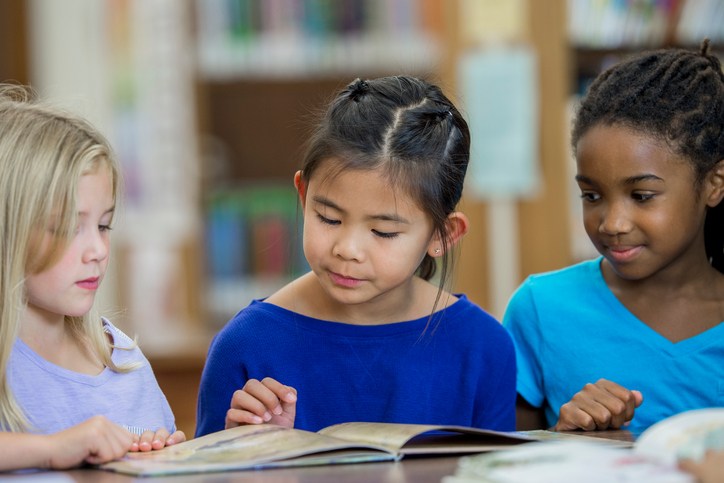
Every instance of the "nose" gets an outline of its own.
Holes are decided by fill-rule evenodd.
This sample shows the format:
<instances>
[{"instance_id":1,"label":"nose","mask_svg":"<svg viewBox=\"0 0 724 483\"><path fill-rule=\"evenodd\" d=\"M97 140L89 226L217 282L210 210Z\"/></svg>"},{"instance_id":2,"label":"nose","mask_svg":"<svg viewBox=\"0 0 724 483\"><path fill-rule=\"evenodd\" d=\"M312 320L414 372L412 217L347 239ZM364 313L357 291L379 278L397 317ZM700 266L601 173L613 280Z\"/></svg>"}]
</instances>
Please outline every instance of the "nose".
<instances>
[{"instance_id":1,"label":"nose","mask_svg":"<svg viewBox=\"0 0 724 483\"><path fill-rule=\"evenodd\" d=\"M362 245L363 244L361 235L353 230L340 230L337 234L332 249L333 256L344 260L361 262L364 258L364 251Z\"/></svg>"},{"instance_id":2,"label":"nose","mask_svg":"<svg viewBox=\"0 0 724 483\"><path fill-rule=\"evenodd\" d=\"M633 224L630 218L625 202L617 202L608 203L603 209L603 211L599 226L599 232L608 235L616 235L629 232L632 230Z\"/></svg>"},{"instance_id":3,"label":"nose","mask_svg":"<svg viewBox=\"0 0 724 483\"><path fill-rule=\"evenodd\" d=\"M84 245L83 258L84 262L103 261L109 256L110 242L107 232L101 231L98 229L94 229L85 234L84 239Z\"/></svg>"}]
</instances>

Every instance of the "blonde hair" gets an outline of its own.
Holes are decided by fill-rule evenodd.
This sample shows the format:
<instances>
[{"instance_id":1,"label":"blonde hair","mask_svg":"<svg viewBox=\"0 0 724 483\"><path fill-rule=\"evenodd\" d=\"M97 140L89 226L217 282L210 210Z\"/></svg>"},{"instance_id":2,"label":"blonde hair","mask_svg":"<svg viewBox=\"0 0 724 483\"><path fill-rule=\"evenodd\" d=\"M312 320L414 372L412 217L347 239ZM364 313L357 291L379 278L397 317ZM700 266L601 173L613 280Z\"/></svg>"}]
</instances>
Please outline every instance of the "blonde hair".
<instances>
[{"instance_id":1,"label":"blonde hair","mask_svg":"<svg viewBox=\"0 0 724 483\"><path fill-rule=\"evenodd\" d=\"M27 302L24 286L26 275L44 272L60 259L74 233L77 221L76 190L80 176L106 168L111 175L114 202L119 188L119 170L108 141L85 120L37 101L30 88L0 83L0 429L7 431L21 431L28 428L28 420L12 395L7 378L8 360L19 331L22 315ZM127 372L135 367L117 367L111 360L112 346L105 334L100 316L87 314L81 317L65 317L65 323L71 333L85 344L107 368L120 372ZM56 236L52 237L48 248L41 251L40 226L43 230L52 224Z\"/></svg>"}]
</instances>

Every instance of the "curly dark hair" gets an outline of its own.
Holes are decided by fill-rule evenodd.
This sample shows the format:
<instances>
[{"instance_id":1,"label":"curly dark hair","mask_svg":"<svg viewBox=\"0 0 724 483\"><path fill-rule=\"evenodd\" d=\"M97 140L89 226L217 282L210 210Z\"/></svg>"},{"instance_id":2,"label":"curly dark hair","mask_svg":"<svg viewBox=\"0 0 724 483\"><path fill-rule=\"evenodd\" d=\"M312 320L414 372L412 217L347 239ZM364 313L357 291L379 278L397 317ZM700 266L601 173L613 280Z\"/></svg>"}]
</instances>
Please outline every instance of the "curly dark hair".
<instances>
[{"instance_id":1,"label":"curly dark hair","mask_svg":"<svg viewBox=\"0 0 724 483\"><path fill-rule=\"evenodd\" d=\"M724 74L719 58L710 53L709 39L704 39L698 52L675 48L652 51L630 57L603 72L594 80L579 107L572 131L572 142L574 149L581 137L595 125L619 125L666 142L675 152L690 161L695 171L697 188L706 176L724 157ZM724 202L708 210L705 225L705 242L707 255L715 268L724 274Z\"/></svg>"}]
</instances>

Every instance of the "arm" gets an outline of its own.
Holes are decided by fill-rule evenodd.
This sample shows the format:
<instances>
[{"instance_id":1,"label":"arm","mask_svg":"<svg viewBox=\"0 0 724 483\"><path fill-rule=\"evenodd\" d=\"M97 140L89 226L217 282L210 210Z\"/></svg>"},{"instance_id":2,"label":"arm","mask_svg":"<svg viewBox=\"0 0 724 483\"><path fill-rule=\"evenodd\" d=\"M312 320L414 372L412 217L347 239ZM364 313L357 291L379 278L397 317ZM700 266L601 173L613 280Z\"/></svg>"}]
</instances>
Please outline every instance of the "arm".
<instances>
[{"instance_id":1,"label":"arm","mask_svg":"<svg viewBox=\"0 0 724 483\"><path fill-rule=\"evenodd\" d=\"M680 461L679 466L683 470L694 476L696 480L702 483L712 483L721 482L724 474L724 451L720 450L709 450L701 461L697 462L689 459Z\"/></svg>"},{"instance_id":2,"label":"arm","mask_svg":"<svg viewBox=\"0 0 724 483\"><path fill-rule=\"evenodd\" d=\"M526 401L522 396L518 395L516 402L516 429L519 431L542 429L546 429L545 413L543 408L536 408Z\"/></svg>"},{"instance_id":3,"label":"arm","mask_svg":"<svg viewBox=\"0 0 724 483\"><path fill-rule=\"evenodd\" d=\"M241 390L234 391L225 422L226 429L244 424L259 424L267 422L293 429L296 412L296 389L286 386L271 378L267 377L260 381L251 378Z\"/></svg>"},{"instance_id":4,"label":"arm","mask_svg":"<svg viewBox=\"0 0 724 483\"><path fill-rule=\"evenodd\" d=\"M48 435L22 433L0 432L0 471L5 471L34 468L51 469L68 469L85 463L98 464L122 457L130 448L133 442L133 434L102 416L95 416L82 423L60 432Z\"/></svg>"},{"instance_id":5,"label":"arm","mask_svg":"<svg viewBox=\"0 0 724 483\"><path fill-rule=\"evenodd\" d=\"M643 395L638 391L629 390L613 382L601 379L594 384L586 384L582 390L575 394L571 400L561 406L559 414L559 419L553 429L559 431L583 429L589 431L594 430L617 429L627 424L633 419L635 410L643 402Z\"/></svg>"}]
</instances>

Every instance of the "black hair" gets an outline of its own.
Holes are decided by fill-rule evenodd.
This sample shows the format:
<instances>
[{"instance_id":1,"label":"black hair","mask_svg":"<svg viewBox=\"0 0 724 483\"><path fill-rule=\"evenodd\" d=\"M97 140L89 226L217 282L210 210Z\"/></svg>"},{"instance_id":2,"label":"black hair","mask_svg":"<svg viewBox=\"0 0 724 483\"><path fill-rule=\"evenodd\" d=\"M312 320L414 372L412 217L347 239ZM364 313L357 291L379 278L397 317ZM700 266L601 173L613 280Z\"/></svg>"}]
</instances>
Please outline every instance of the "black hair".
<instances>
[{"instance_id":1,"label":"black hair","mask_svg":"<svg viewBox=\"0 0 724 483\"><path fill-rule=\"evenodd\" d=\"M583 135L595 125L619 125L666 142L675 152L689 160L694 170L697 188L705 177L724 157L724 76L720 60L709 51L709 39L704 39L698 52L672 48L648 52L631 57L615 65L602 73L594 80L579 107L572 131L572 143L574 148ZM708 210L704 228L706 252L712 266L724 274L724 201Z\"/></svg>"},{"instance_id":2,"label":"black hair","mask_svg":"<svg viewBox=\"0 0 724 483\"><path fill-rule=\"evenodd\" d=\"M404 191L416 201L417 205L429 215L436 233L440 235L443 251L440 288L446 284L450 261L447 243L448 215L454 211L461 198L470 152L470 133L466 122L460 113L439 87L424 80L407 76L391 76L369 80L356 79L336 95L310 139L302 166L302 179L308 181L322 162L334 158L338 163L333 169L332 175L345 170L367 170L382 169L391 185ZM422 279L429 280L435 275L437 265L435 259L426 254L416 272Z\"/></svg>"}]
</instances>

